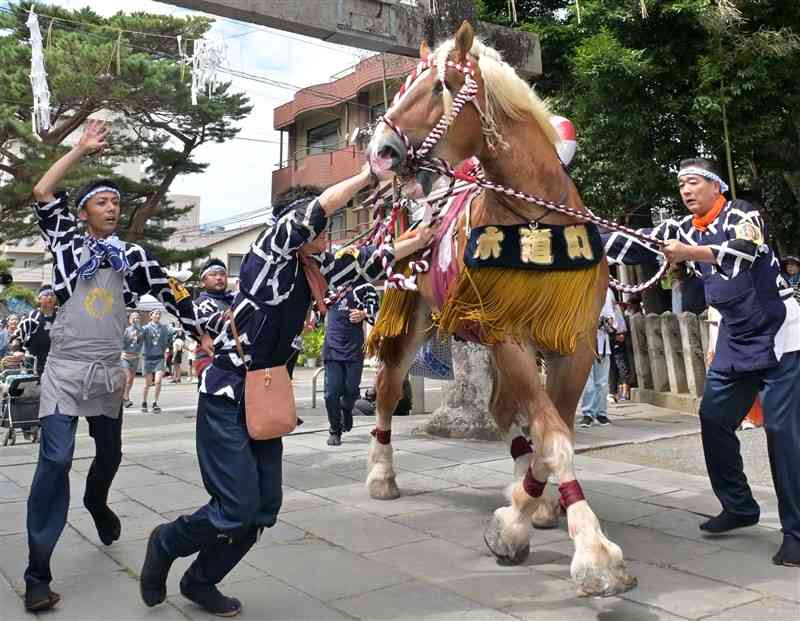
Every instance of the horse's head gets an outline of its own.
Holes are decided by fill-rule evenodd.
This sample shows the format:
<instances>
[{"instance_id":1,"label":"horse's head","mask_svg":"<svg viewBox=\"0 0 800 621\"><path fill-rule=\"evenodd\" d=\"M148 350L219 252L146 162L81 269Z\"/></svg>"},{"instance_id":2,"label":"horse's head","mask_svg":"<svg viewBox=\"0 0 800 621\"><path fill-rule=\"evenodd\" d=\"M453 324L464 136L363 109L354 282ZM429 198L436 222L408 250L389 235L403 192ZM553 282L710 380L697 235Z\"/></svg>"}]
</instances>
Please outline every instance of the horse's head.
<instances>
[{"instance_id":1,"label":"horse's head","mask_svg":"<svg viewBox=\"0 0 800 621\"><path fill-rule=\"evenodd\" d=\"M419 148L444 116L451 111L454 99L464 87L467 80L474 80L475 93L472 100L476 105L467 104L452 122L433 149L433 154L451 163L456 163L478 153L483 143L481 120L477 105L483 98L483 85L477 60L471 53L474 40L474 32L470 23L464 22L453 38L441 46L434 55L424 41L420 47L420 63L398 94L385 116L388 121L379 122L368 148L368 157L374 173L382 178L407 173L408 147Z\"/></svg>"}]
</instances>

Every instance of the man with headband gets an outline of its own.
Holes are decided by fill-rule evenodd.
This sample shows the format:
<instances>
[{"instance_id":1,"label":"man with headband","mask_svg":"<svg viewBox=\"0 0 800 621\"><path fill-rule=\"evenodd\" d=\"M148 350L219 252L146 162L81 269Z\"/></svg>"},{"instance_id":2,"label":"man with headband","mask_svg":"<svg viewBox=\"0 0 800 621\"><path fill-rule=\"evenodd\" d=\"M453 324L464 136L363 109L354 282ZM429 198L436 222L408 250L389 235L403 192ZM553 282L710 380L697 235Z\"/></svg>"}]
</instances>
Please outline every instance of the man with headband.
<instances>
[{"instance_id":1,"label":"man with headband","mask_svg":"<svg viewBox=\"0 0 800 621\"><path fill-rule=\"evenodd\" d=\"M211 315L217 312L223 312L229 309L234 299L234 294L227 289L228 283L228 273L224 262L216 258L212 258L201 268L200 279L204 290L195 301L198 311L203 315ZM195 374L198 379L198 383L202 381L202 374L205 368L212 362L213 346L209 343L201 343L196 350L194 368Z\"/></svg>"},{"instance_id":2,"label":"man with headband","mask_svg":"<svg viewBox=\"0 0 800 621\"><path fill-rule=\"evenodd\" d=\"M707 302L718 310L722 317L715 354L707 375L700 413L703 446L711 484L724 510L699 526L706 533L721 533L758 523L760 511L744 475L739 442L735 433L760 391L762 402L769 457L783 533L783 544L773 558L774 564L800 567L800 392L800 307L779 270L779 263L767 243L762 217L752 205L742 200L727 200L723 195L728 189L714 162L700 158L681 161L677 180L683 203L691 213L679 221L667 220L653 230L651 236L667 241L662 251L671 264L684 262L703 280ZM637 263L652 259L652 253L623 234L613 233L606 244L609 262Z\"/></svg>"},{"instance_id":3,"label":"man with headband","mask_svg":"<svg viewBox=\"0 0 800 621\"><path fill-rule=\"evenodd\" d=\"M120 364L122 337L127 321L127 306L135 307L140 294L151 293L171 312L179 316L188 330L196 325L194 309L189 293L174 280L169 280L163 267L139 245L122 242L115 234L120 218L120 189L110 180L95 180L82 187L75 195L76 214L70 211L67 192L56 192L62 181L85 155L103 150L109 130L103 122L90 120L76 146L56 162L34 187L35 215L53 258L53 286L60 308L50 331L50 351L41 382L40 419L41 441L37 465L28 500L27 520L29 563L25 573L25 607L30 611L46 610L57 604L61 597L51 590L50 558L66 523L70 501L69 476L73 456L78 416L86 417L97 452L88 473L83 502L94 520L100 540L108 546L120 537L122 523L108 505L108 493L121 459L122 398L125 376Z\"/></svg>"}]
</instances>

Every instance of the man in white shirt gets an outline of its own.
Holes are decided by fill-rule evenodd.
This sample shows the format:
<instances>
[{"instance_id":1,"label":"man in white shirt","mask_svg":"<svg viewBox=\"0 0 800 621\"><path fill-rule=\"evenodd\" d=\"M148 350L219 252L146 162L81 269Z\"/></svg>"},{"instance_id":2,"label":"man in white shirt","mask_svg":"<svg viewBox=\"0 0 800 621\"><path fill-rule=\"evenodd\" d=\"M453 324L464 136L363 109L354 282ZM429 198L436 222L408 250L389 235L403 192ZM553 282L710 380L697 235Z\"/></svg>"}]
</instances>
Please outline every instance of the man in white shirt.
<instances>
[{"instance_id":1,"label":"man in white shirt","mask_svg":"<svg viewBox=\"0 0 800 621\"><path fill-rule=\"evenodd\" d=\"M595 422L601 425L606 425L610 424L607 414L607 396L609 392L609 377L611 348L609 338L609 333L614 331L615 325L614 298L609 288L601 311L598 325L596 358L593 364L580 401L581 417L580 426L586 428L591 427Z\"/></svg>"}]
</instances>

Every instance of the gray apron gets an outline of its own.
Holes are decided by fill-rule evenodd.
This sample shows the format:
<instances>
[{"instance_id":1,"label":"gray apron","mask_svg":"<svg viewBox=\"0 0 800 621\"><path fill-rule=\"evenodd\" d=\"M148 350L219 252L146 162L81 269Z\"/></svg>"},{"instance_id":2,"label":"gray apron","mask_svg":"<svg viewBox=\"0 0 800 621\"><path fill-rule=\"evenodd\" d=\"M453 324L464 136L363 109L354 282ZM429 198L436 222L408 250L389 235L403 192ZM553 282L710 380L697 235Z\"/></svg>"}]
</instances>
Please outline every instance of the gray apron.
<instances>
[{"instance_id":1,"label":"gray apron","mask_svg":"<svg viewBox=\"0 0 800 621\"><path fill-rule=\"evenodd\" d=\"M123 275L109 268L99 269L92 280L77 279L77 285L71 296L59 311L50 331L51 347L41 384L40 418L56 413L71 416L105 416L118 418L126 376L120 365L121 339L127 324L127 313L123 293Z\"/></svg>"}]
</instances>

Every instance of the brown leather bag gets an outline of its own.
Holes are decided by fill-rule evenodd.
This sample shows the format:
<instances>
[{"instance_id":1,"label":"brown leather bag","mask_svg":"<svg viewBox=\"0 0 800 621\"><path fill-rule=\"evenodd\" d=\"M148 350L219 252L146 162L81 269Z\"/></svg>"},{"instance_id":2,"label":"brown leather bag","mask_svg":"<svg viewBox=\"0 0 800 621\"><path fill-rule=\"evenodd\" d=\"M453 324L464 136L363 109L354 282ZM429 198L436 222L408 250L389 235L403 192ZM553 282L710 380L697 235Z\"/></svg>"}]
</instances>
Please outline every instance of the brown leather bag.
<instances>
[{"instance_id":1,"label":"brown leather bag","mask_svg":"<svg viewBox=\"0 0 800 621\"><path fill-rule=\"evenodd\" d=\"M244 389L246 423L249 436L255 440L266 440L284 436L292 432L297 427L297 415L292 383L285 365L265 369L247 370ZM244 362L245 358L232 312L227 312L237 351Z\"/></svg>"}]
</instances>

